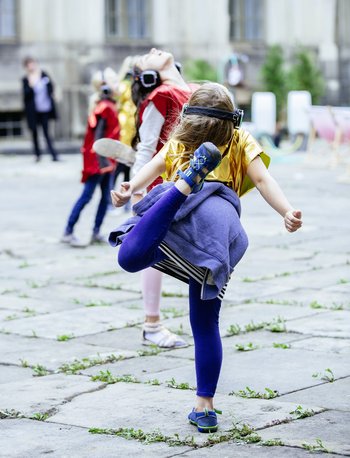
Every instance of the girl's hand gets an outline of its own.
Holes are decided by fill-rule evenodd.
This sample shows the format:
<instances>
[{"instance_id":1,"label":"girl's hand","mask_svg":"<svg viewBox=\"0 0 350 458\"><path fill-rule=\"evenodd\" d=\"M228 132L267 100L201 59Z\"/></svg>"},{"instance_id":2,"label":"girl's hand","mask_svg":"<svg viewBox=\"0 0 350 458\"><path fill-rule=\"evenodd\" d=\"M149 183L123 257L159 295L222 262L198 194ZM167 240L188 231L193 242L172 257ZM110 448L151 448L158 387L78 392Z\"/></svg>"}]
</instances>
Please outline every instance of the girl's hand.
<instances>
[{"instance_id":1,"label":"girl's hand","mask_svg":"<svg viewBox=\"0 0 350 458\"><path fill-rule=\"evenodd\" d=\"M302 225L302 214L300 210L289 210L291 211L287 211L284 217L284 221L286 229L290 232L294 232L299 229Z\"/></svg>"},{"instance_id":2,"label":"girl's hand","mask_svg":"<svg viewBox=\"0 0 350 458\"><path fill-rule=\"evenodd\" d=\"M119 189L120 190L116 191L112 190L111 193L112 204L116 207L120 207L126 204L130 199L132 195L132 188L130 182L122 182Z\"/></svg>"}]
</instances>

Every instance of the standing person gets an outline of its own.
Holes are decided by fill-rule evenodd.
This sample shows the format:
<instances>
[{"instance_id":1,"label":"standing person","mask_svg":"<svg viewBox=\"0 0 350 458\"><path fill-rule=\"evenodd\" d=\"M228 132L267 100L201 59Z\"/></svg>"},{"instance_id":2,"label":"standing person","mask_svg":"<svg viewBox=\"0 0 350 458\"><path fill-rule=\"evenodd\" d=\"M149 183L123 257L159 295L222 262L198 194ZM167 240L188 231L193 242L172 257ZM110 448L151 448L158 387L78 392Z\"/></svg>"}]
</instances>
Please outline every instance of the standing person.
<instances>
[{"instance_id":1,"label":"standing person","mask_svg":"<svg viewBox=\"0 0 350 458\"><path fill-rule=\"evenodd\" d=\"M41 158L41 151L39 146L38 133L38 126L40 125L43 131L46 140L47 146L53 161L58 161L58 156L49 133L49 120L57 118L54 97L54 86L52 80L46 72L41 70L37 61L30 57L24 58L23 65L27 75L22 79L23 87L23 95L25 114L27 120L28 126L31 131L36 162L39 162Z\"/></svg>"},{"instance_id":2,"label":"standing person","mask_svg":"<svg viewBox=\"0 0 350 458\"><path fill-rule=\"evenodd\" d=\"M99 156L93 149L93 143L97 140L103 137L119 140L119 131L120 131L117 112L113 92L110 85L107 85L103 78L103 75L99 71L100 79L99 88L96 82L96 75L93 80L98 91L92 97L91 111L88 120L84 142L82 147L83 161L82 182L85 184L81 195L71 210L61 242L66 243L76 247L84 246L74 234L73 231L82 211L92 198L97 186L101 188L101 197L97 211L91 238L91 244L105 243L106 239L100 234L100 229L104 219L110 201L111 175L115 168L115 161Z\"/></svg>"},{"instance_id":3,"label":"standing person","mask_svg":"<svg viewBox=\"0 0 350 458\"><path fill-rule=\"evenodd\" d=\"M123 183L118 191L112 191L112 203L117 206L123 206L134 193L148 185L160 174L164 174L167 180L178 180L159 185L134 207L136 215L110 235L110 243L114 246L121 243L118 255L119 265L127 271L134 272L153 266L189 283L190 320L195 344L195 360L197 384L197 397L195 406L188 416L190 423L196 426L200 432L215 432L217 428L217 418L213 400L222 364L222 347L219 329L219 312L226 285L235 266L242 257L248 246L248 240L240 221L240 197L255 186L269 205L282 216L287 231L294 232L302 226L301 212L293 208L277 183L266 170L269 160L253 137L239 127L243 112L234 109L230 94L224 86L214 83L207 83L193 93L169 141L159 153L135 175L129 183Z\"/></svg>"},{"instance_id":4,"label":"standing person","mask_svg":"<svg viewBox=\"0 0 350 458\"><path fill-rule=\"evenodd\" d=\"M118 74L119 78L118 93L118 118L120 126L120 141L127 146L131 146L133 139L135 136L135 121L136 107L132 99L131 91L133 70L134 63L138 60L139 56L131 57L133 56L129 56L124 59ZM122 173L125 182L130 180L130 165L122 163L118 163L112 179L112 186L114 189L117 178ZM125 206L125 211L129 211L131 206L130 204Z\"/></svg>"},{"instance_id":5,"label":"standing person","mask_svg":"<svg viewBox=\"0 0 350 458\"><path fill-rule=\"evenodd\" d=\"M182 107L188 100L193 90L185 82L175 64L173 55L169 53L153 48L149 53L139 58L136 63L133 74L133 82L131 90L133 100L137 108L136 119L136 135L131 145L136 149L136 160L131 172L135 174L157 154L164 145ZM180 337L163 326L160 320L160 306L162 273L152 268L147 268L141 273L142 292L145 314L145 321L143 327L143 344L153 344L165 348L184 347L188 344ZM159 175L153 182L148 184L147 191L163 181ZM144 190L139 190L132 195L134 203L142 197Z\"/></svg>"}]
</instances>

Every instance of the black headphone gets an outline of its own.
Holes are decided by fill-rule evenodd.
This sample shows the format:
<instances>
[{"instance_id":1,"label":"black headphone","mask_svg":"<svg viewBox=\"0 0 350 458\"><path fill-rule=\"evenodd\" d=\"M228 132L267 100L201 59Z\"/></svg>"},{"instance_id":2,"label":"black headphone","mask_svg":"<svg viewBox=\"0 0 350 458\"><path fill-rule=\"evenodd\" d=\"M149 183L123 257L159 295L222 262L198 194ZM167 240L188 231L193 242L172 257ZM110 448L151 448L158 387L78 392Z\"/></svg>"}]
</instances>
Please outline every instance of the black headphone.
<instances>
[{"instance_id":1,"label":"black headphone","mask_svg":"<svg viewBox=\"0 0 350 458\"><path fill-rule=\"evenodd\" d=\"M233 122L235 129L240 129L243 119L244 111L240 109L235 109L233 112L215 108L196 106L189 106L188 104L184 104L182 111L182 116L187 115L201 115L226 120Z\"/></svg>"},{"instance_id":2,"label":"black headphone","mask_svg":"<svg viewBox=\"0 0 350 458\"><path fill-rule=\"evenodd\" d=\"M145 70L141 72L134 71L133 75L134 81L139 81L142 87L146 89L153 89L157 87L161 84L161 81L160 76L158 72L154 70Z\"/></svg>"},{"instance_id":3,"label":"black headphone","mask_svg":"<svg viewBox=\"0 0 350 458\"><path fill-rule=\"evenodd\" d=\"M112 89L107 83L105 77L104 71L105 70L101 69L101 75L102 83L100 89L100 91L102 98L108 98L112 97L113 93Z\"/></svg>"}]
</instances>

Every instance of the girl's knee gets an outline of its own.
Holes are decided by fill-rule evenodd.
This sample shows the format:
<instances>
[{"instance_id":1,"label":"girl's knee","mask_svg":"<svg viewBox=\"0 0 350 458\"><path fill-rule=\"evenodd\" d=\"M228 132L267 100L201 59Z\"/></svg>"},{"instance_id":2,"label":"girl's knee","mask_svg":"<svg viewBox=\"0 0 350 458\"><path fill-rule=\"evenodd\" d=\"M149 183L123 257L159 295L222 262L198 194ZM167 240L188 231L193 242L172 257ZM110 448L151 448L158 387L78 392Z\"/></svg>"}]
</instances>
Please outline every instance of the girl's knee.
<instances>
[{"instance_id":1,"label":"girl's knee","mask_svg":"<svg viewBox=\"0 0 350 458\"><path fill-rule=\"evenodd\" d=\"M142 266L141 269L134 254L128 250L124 249L123 248L123 244L122 244L119 250L118 257L118 262L121 268L126 271L132 273L138 272L138 271L142 270Z\"/></svg>"}]
</instances>

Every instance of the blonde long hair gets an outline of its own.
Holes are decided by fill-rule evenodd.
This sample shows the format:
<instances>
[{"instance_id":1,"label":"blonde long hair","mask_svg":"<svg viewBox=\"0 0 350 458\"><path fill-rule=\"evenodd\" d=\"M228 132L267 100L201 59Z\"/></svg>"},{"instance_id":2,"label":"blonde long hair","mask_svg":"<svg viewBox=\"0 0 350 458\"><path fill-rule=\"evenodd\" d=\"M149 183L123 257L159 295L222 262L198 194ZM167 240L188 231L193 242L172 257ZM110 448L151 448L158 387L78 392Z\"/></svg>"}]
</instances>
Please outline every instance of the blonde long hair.
<instances>
[{"instance_id":1,"label":"blonde long hair","mask_svg":"<svg viewBox=\"0 0 350 458\"><path fill-rule=\"evenodd\" d=\"M218 147L227 144L230 140L234 132L234 126L231 121L200 115L185 115L180 117L179 121L172 133L171 137L183 144L187 152L192 152L205 142L210 141ZM212 108L216 108L233 112L234 106L231 95L225 87L217 83L205 83L193 93L188 102L188 106L198 106Z\"/></svg>"},{"instance_id":2,"label":"blonde long hair","mask_svg":"<svg viewBox=\"0 0 350 458\"><path fill-rule=\"evenodd\" d=\"M188 167L191 156L198 147L203 143L208 141L214 144L218 147L226 145L233 141L236 143L235 128L231 121L200 115L181 115L170 136L171 139L180 142L182 151L181 153L170 154L174 165L174 172L170 178L173 182L177 180L176 172L178 168L184 170ZM196 90L189 99L188 106L198 106L233 111L235 107L230 93L224 86L217 83L205 83ZM226 152L222 154L225 156Z\"/></svg>"}]
</instances>

